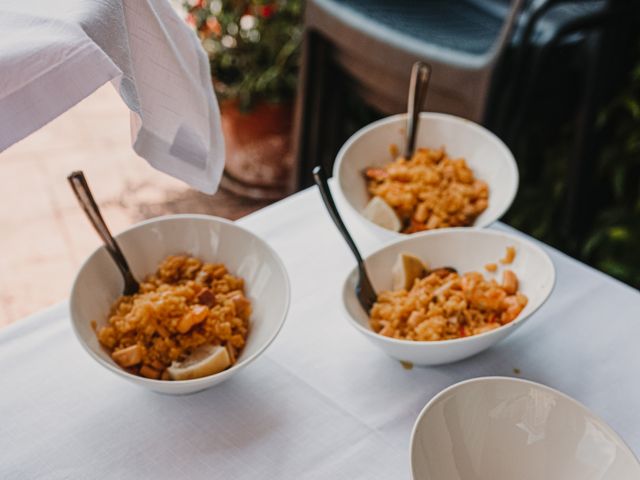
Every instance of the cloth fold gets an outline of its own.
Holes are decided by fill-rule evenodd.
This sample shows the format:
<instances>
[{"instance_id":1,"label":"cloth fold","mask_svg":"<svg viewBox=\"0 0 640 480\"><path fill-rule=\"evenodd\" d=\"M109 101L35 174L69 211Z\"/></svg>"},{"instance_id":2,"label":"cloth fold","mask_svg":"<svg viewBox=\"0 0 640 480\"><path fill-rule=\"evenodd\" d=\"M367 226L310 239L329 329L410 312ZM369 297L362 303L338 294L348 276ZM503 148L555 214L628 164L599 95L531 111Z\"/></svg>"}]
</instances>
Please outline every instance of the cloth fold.
<instances>
[{"instance_id":1,"label":"cloth fold","mask_svg":"<svg viewBox=\"0 0 640 480\"><path fill-rule=\"evenodd\" d=\"M28 2L0 1L0 140L0 152L30 134L70 108L106 82L111 81L130 110L131 136L134 150L156 168L184 181L203 192L214 193L217 189L224 164L224 142L221 129L219 108L212 87L208 59L195 34L181 19L166 0L35 0Z\"/></svg>"}]
</instances>

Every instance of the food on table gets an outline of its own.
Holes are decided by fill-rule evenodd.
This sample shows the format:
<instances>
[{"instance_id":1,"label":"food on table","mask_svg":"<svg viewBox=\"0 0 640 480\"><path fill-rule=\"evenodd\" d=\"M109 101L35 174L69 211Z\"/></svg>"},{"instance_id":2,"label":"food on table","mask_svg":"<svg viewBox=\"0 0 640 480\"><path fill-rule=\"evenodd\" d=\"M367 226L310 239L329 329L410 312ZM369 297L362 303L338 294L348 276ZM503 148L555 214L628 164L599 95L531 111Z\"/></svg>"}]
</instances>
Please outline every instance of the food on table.
<instances>
[{"instance_id":1,"label":"food on table","mask_svg":"<svg viewBox=\"0 0 640 480\"><path fill-rule=\"evenodd\" d=\"M498 267L496 263L487 263L484 268L489 272L496 272Z\"/></svg>"},{"instance_id":2,"label":"food on table","mask_svg":"<svg viewBox=\"0 0 640 480\"><path fill-rule=\"evenodd\" d=\"M392 269L392 290L410 289L416 279L424 276L426 269L424 264L420 258L408 253L401 253L398 257Z\"/></svg>"},{"instance_id":3,"label":"food on table","mask_svg":"<svg viewBox=\"0 0 640 480\"><path fill-rule=\"evenodd\" d=\"M205 263L196 258L185 255L168 256L159 266L156 272L142 281L138 294L120 297L112 307L107 324L96 331L100 343L110 351L113 361L131 373L154 379L180 380L203 377L222 371L235 363L245 344L249 329L249 318L251 314L251 304L244 294L244 283L242 279L229 273L223 264Z\"/></svg>"},{"instance_id":4,"label":"food on table","mask_svg":"<svg viewBox=\"0 0 640 480\"><path fill-rule=\"evenodd\" d=\"M397 232L401 230L402 224L394 209L380 197L374 196L368 203L363 212L364 217L376 224L384 228Z\"/></svg>"},{"instance_id":5,"label":"food on table","mask_svg":"<svg viewBox=\"0 0 640 480\"><path fill-rule=\"evenodd\" d=\"M505 270L503 273L503 277L502 286L507 294L511 295L515 294L518 290L519 283L517 278L515 274L512 270Z\"/></svg>"},{"instance_id":6,"label":"food on table","mask_svg":"<svg viewBox=\"0 0 640 480\"><path fill-rule=\"evenodd\" d=\"M395 224L388 213L372 217L369 211L373 208L375 212L384 210L380 205L371 208L371 203L381 200L393 209L401 225L396 231L410 233L438 228L464 226L471 225L488 206L489 188L485 182L476 178L464 159L449 157L443 148L437 149L419 148L410 160L400 157L381 168L368 168L365 173L368 183L368 190L373 197L363 213L373 221L386 228L395 229L378 222L380 218L387 224Z\"/></svg>"},{"instance_id":7,"label":"food on table","mask_svg":"<svg viewBox=\"0 0 640 480\"><path fill-rule=\"evenodd\" d=\"M510 264L514 261L516 254L515 248L512 246L510 246L506 248L505 257L500 260L500 263L505 264Z\"/></svg>"},{"instance_id":8,"label":"food on table","mask_svg":"<svg viewBox=\"0 0 640 480\"><path fill-rule=\"evenodd\" d=\"M480 272L469 272L461 275L451 269L440 268L431 271L427 270L423 275L415 278L409 287L380 292L370 312L370 326L376 332L382 335L398 339L421 341L436 341L454 339L483 333L507 324L514 320L524 308L528 301L527 297L518 291L518 278L512 270L503 270L501 284L494 279L486 279ZM396 264L405 262L400 255Z\"/></svg>"}]
</instances>

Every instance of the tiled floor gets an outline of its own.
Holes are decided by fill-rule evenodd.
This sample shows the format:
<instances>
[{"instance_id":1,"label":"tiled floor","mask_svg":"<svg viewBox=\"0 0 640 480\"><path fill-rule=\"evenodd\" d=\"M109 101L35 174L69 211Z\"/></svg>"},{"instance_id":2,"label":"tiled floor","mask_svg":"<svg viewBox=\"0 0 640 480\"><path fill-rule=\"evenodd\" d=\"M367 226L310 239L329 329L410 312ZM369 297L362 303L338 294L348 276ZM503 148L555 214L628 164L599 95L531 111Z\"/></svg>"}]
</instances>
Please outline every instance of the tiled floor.
<instances>
[{"instance_id":1,"label":"tiled floor","mask_svg":"<svg viewBox=\"0 0 640 480\"><path fill-rule=\"evenodd\" d=\"M66 176L73 170L83 170L112 232L116 233L135 222L162 214L188 212L209 213L235 219L263 206L263 203L243 199L222 191L211 197L199 193L180 182L155 170L133 152L130 144L128 111L111 85L105 85L88 98L40 130L0 154L0 253L0 328L67 297L75 273L81 262L100 242L78 205L67 183Z\"/></svg>"}]
</instances>

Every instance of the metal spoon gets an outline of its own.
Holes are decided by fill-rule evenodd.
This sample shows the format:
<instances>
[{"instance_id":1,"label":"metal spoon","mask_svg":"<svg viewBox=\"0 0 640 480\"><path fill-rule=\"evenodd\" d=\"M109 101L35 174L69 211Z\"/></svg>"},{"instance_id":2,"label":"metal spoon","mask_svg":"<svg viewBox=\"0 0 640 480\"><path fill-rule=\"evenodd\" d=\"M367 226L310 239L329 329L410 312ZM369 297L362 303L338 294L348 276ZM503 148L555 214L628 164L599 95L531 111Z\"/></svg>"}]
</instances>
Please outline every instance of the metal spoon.
<instances>
[{"instance_id":1,"label":"metal spoon","mask_svg":"<svg viewBox=\"0 0 640 480\"><path fill-rule=\"evenodd\" d=\"M95 201L82 171L73 171L67 178L79 202L88 218L103 241L107 250L119 269L124 279L124 284L123 295L131 295L139 292L139 284L135 279L123 254L116 241L111 234L101 214L98 206Z\"/></svg>"},{"instance_id":2,"label":"metal spoon","mask_svg":"<svg viewBox=\"0 0 640 480\"><path fill-rule=\"evenodd\" d=\"M419 122L419 114L425 98L431 73L431 68L429 64L419 61L414 63L412 68L407 107L406 141L404 152L404 159L411 159L415 150L416 134Z\"/></svg>"},{"instance_id":3,"label":"metal spoon","mask_svg":"<svg viewBox=\"0 0 640 480\"><path fill-rule=\"evenodd\" d=\"M324 204L328 211L333 221L353 253L357 261L358 267L358 279L355 290L359 302L365 311L369 314L374 303L376 302L377 296L366 271L365 263L338 212L329 187L326 173L322 166L316 166L313 170L314 179L320 191Z\"/></svg>"},{"instance_id":4,"label":"metal spoon","mask_svg":"<svg viewBox=\"0 0 640 480\"><path fill-rule=\"evenodd\" d=\"M418 61L413 64L411 74L407 108L406 145L405 143L404 158L409 159L412 157L415 150L416 134L419 123L419 113L425 99L431 74L431 66L424 62ZM457 274L457 270L450 266L446 266L429 271L428 273L438 270L444 270Z\"/></svg>"}]
</instances>

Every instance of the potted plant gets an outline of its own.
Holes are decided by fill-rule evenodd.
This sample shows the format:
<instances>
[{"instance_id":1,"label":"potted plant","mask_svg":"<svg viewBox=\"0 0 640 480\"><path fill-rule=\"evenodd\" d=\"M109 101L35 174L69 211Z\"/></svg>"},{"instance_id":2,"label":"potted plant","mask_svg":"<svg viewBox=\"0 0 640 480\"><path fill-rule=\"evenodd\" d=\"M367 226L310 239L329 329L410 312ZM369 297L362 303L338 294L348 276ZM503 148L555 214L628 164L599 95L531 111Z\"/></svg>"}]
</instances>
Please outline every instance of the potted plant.
<instances>
[{"instance_id":1,"label":"potted plant","mask_svg":"<svg viewBox=\"0 0 640 480\"><path fill-rule=\"evenodd\" d=\"M302 33L302 0L192 0L184 3L187 13L187 21L195 28L205 50L209 55L214 88L220 101L227 156L223 186L236 192L253 197L272 198L283 196L290 187L294 161L290 152L293 103L297 80L299 51Z\"/></svg>"}]
</instances>

